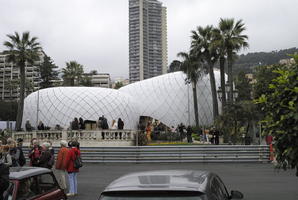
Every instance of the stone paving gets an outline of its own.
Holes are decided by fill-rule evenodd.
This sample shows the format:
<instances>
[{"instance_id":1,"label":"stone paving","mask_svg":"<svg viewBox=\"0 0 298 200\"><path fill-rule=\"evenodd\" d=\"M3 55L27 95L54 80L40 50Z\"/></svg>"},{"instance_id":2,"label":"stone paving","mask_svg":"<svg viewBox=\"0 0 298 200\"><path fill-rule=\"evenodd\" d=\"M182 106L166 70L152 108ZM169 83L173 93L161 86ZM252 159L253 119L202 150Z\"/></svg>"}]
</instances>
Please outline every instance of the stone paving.
<instances>
[{"instance_id":1,"label":"stone paving","mask_svg":"<svg viewBox=\"0 0 298 200\"><path fill-rule=\"evenodd\" d=\"M120 176L130 172L165 169L190 169L207 170L215 172L222 178L229 190L233 189L241 191L244 195L246 200L298 200L298 177L295 176L295 170L281 171L275 170L272 164L222 164L182 163L156 164L122 164L116 163L114 164L86 164L81 170L78 177L78 187L79 195L69 199L86 200L98 199L101 192L109 183Z\"/></svg>"}]
</instances>

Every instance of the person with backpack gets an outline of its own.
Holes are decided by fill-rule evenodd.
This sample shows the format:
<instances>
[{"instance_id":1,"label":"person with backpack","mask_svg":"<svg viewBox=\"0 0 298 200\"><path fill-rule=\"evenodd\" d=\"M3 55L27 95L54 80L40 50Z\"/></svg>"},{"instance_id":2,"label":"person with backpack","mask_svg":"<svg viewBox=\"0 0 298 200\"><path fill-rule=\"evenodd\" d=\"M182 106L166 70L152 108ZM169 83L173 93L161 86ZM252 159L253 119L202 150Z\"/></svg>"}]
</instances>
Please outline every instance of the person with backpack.
<instances>
[{"instance_id":1,"label":"person with backpack","mask_svg":"<svg viewBox=\"0 0 298 200\"><path fill-rule=\"evenodd\" d=\"M49 149L50 145L50 144L46 142L42 144L42 150L38 165L40 167L51 169L54 164L54 160L55 160L54 156L50 151Z\"/></svg>"},{"instance_id":2,"label":"person with backpack","mask_svg":"<svg viewBox=\"0 0 298 200\"><path fill-rule=\"evenodd\" d=\"M30 159L30 166L37 167L39 166L39 161L41 154L41 147L40 147L38 142L35 138L34 140L33 138L32 143L33 146L28 155Z\"/></svg>"},{"instance_id":3,"label":"person with backpack","mask_svg":"<svg viewBox=\"0 0 298 200\"><path fill-rule=\"evenodd\" d=\"M23 144L23 140L22 138L18 138L17 141L16 154L16 158L19 165L20 166L22 167L23 166L26 164L26 160L22 149Z\"/></svg>"},{"instance_id":4,"label":"person with backpack","mask_svg":"<svg viewBox=\"0 0 298 200\"><path fill-rule=\"evenodd\" d=\"M3 194L9 186L9 167L10 167L12 163L11 158L8 152L9 150L9 146L3 145L4 146L0 146L0 200L4 199L3 198Z\"/></svg>"},{"instance_id":5,"label":"person with backpack","mask_svg":"<svg viewBox=\"0 0 298 200\"><path fill-rule=\"evenodd\" d=\"M79 159L80 161L80 156L79 143L76 141L74 141L70 143L70 147L68 151L67 156L65 160L66 171L68 172L69 186L69 193L67 193L67 196L74 196L78 194L77 187L77 175L79 171L79 168L83 165L77 165Z\"/></svg>"}]
</instances>

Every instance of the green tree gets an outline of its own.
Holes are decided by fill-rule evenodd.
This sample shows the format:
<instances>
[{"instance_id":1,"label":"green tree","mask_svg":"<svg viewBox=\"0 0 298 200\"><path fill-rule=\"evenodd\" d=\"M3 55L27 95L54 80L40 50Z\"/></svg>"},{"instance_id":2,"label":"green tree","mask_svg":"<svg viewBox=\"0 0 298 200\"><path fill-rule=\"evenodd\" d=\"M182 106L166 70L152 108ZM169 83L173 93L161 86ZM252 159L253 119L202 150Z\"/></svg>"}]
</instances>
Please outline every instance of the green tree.
<instances>
[{"instance_id":1,"label":"green tree","mask_svg":"<svg viewBox=\"0 0 298 200\"><path fill-rule=\"evenodd\" d=\"M96 70L91 70L90 73L92 75L97 75L98 73L98 71Z\"/></svg>"},{"instance_id":2,"label":"green tree","mask_svg":"<svg viewBox=\"0 0 298 200\"><path fill-rule=\"evenodd\" d=\"M212 26L208 26L204 27L199 26L196 31L192 31L192 34L191 39L192 37L191 46L191 53L195 55L199 61L203 58L203 62L207 63L207 70L209 74L212 98L213 112L213 119L215 120L218 116L219 113L218 110L217 92L214 73L214 65L217 61L219 56L215 47L214 49L212 43L214 39L213 28Z\"/></svg>"},{"instance_id":3,"label":"green tree","mask_svg":"<svg viewBox=\"0 0 298 200\"><path fill-rule=\"evenodd\" d=\"M171 64L170 63L168 72L174 72L182 70L181 69L181 62L178 60L173 60Z\"/></svg>"},{"instance_id":4,"label":"green tree","mask_svg":"<svg viewBox=\"0 0 298 200\"><path fill-rule=\"evenodd\" d=\"M83 74L84 73L83 66L75 61L71 61L66 63L66 68L63 68L62 71L63 75L63 79L64 85L69 86L75 86L75 84L79 84Z\"/></svg>"},{"instance_id":5,"label":"green tree","mask_svg":"<svg viewBox=\"0 0 298 200\"><path fill-rule=\"evenodd\" d=\"M247 42L248 37L247 35L243 35L243 33L246 29L242 20L237 20L239 21L235 22L234 19L220 19L219 26L220 32L222 36L222 44L225 48L227 57L228 69L228 85L231 87L233 84L233 72L232 68L235 55L235 53L239 51L243 48L247 48L248 47L248 43ZM228 100L231 102L233 99L233 93L231 89L228 95ZM222 88L223 90L223 85Z\"/></svg>"},{"instance_id":6,"label":"green tree","mask_svg":"<svg viewBox=\"0 0 298 200\"><path fill-rule=\"evenodd\" d=\"M268 87L269 84L271 84L272 80L276 78L277 78L278 74L273 72L282 68L282 66L278 65L270 65L268 66L258 66L255 71L254 76L256 80L256 81L253 85L253 95L254 99L257 99L262 96L261 95L265 94L265 95L273 92L273 89Z\"/></svg>"},{"instance_id":7,"label":"green tree","mask_svg":"<svg viewBox=\"0 0 298 200\"><path fill-rule=\"evenodd\" d=\"M121 82L116 82L114 89L118 89L122 87L123 87L123 83Z\"/></svg>"},{"instance_id":8,"label":"green tree","mask_svg":"<svg viewBox=\"0 0 298 200\"><path fill-rule=\"evenodd\" d=\"M25 94L25 71L26 63L34 64L34 60L35 61L39 60L39 54L38 54L41 48L39 43L37 41L37 37L30 37L30 33L28 32L24 32L20 38L20 36L16 31L14 35L7 35L10 41L6 41L5 40L4 45L9 50L4 52L7 53L8 57L8 61L15 63L19 68L20 70L20 93L18 105L18 110L16 122L16 130L20 130L21 128L23 113L24 102Z\"/></svg>"},{"instance_id":9,"label":"green tree","mask_svg":"<svg viewBox=\"0 0 298 200\"><path fill-rule=\"evenodd\" d=\"M55 65L52 60L49 56L45 55L44 60L45 61L41 64L40 69L41 79L40 88L47 88L52 87L54 86L52 81L54 80L58 80L58 72L56 69L59 67Z\"/></svg>"},{"instance_id":10,"label":"green tree","mask_svg":"<svg viewBox=\"0 0 298 200\"><path fill-rule=\"evenodd\" d=\"M281 167L285 169L289 166L296 169L296 176L298 176L298 134L297 136L298 128L298 64L290 67L286 66L281 66L281 69L273 71L279 75L271 81L273 82L266 86L271 89L266 94L262 94L256 102L256 103L260 105L263 113L264 113L264 120L262 120L263 132L274 137L275 142L274 144L277 162L279 167Z\"/></svg>"},{"instance_id":11,"label":"green tree","mask_svg":"<svg viewBox=\"0 0 298 200\"><path fill-rule=\"evenodd\" d=\"M92 86L91 77L90 76L85 74L85 75L82 76L80 81L80 85L85 86Z\"/></svg>"},{"instance_id":12,"label":"green tree","mask_svg":"<svg viewBox=\"0 0 298 200\"><path fill-rule=\"evenodd\" d=\"M237 100L240 101L252 100L251 94L252 92L252 87L249 80L246 76L244 72L242 71L241 71L236 78L235 83L235 88L236 88L238 92L238 96Z\"/></svg>"},{"instance_id":13,"label":"green tree","mask_svg":"<svg viewBox=\"0 0 298 200\"><path fill-rule=\"evenodd\" d=\"M181 70L186 74L187 78L187 83L191 83L192 84L193 96L194 109L196 126L199 126L199 118L198 109L197 90L197 83L202 73L202 67L200 62L198 62L198 58L193 55L190 54L185 52L180 52L179 54L178 52L178 57L180 57L184 60L181 62Z\"/></svg>"}]
</instances>

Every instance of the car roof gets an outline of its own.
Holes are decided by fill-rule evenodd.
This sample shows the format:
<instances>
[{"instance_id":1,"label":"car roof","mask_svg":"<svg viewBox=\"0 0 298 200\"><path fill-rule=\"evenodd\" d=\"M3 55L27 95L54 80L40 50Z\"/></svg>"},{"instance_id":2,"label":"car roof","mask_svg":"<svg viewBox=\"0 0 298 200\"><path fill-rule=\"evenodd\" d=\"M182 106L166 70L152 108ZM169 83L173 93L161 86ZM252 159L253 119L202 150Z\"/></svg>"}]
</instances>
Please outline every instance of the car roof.
<instances>
[{"instance_id":1,"label":"car roof","mask_svg":"<svg viewBox=\"0 0 298 200\"><path fill-rule=\"evenodd\" d=\"M205 192L209 181L211 176L215 174L206 171L190 170L160 170L158 171L151 171L132 173L121 177L115 180L109 185L106 188L103 193L113 192L136 191L182 191Z\"/></svg>"},{"instance_id":2,"label":"car roof","mask_svg":"<svg viewBox=\"0 0 298 200\"><path fill-rule=\"evenodd\" d=\"M47 173L51 173L51 170L47 169L48 168L31 167L11 167L10 169L10 173L9 178L12 179L20 180L26 178L38 175Z\"/></svg>"}]
</instances>

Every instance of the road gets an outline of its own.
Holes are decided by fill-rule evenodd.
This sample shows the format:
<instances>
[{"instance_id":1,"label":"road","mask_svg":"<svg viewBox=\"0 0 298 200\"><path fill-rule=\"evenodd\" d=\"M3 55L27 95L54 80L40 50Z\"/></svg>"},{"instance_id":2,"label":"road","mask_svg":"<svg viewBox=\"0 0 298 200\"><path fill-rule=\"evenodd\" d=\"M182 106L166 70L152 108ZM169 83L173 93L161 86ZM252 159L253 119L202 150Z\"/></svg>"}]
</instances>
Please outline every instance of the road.
<instances>
[{"instance_id":1,"label":"road","mask_svg":"<svg viewBox=\"0 0 298 200\"><path fill-rule=\"evenodd\" d=\"M285 171L281 170L279 171L275 170L272 164L225 164L221 163L219 164L213 163L209 164L195 163L185 163L161 164L157 163L153 164L122 164L116 163L114 164L85 164L78 176L78 189L79 195L69 199L76 200L94 200L98 198L102 190L112 181L122 175L132 172L151 170L168 169L185 169L206 170L215 172L221 177L229 189L238 190L244 194L246 200L298 200L298 177L295 176L295 171L291 170Z\"/></svg>"}]
</instances>

